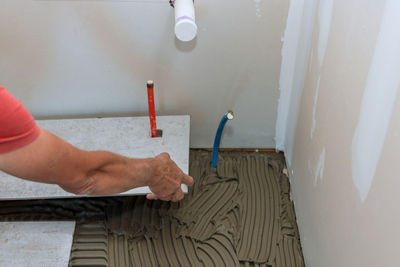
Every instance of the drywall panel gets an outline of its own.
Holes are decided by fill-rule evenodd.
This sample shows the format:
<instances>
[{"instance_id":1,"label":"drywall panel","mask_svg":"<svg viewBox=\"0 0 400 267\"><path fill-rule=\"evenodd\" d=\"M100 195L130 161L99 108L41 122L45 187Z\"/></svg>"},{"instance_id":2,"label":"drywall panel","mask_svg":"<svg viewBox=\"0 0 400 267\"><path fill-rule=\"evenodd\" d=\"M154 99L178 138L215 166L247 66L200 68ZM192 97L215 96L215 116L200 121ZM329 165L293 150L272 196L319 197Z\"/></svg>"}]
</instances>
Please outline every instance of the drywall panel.
<instances>
[{"instance_id":1,"label":"drywall panel","mask_svg":"<svg viewBox=\"0 0 400 267\"><path fill-rule=\"evenodd\" d=\"M93 151L94 150L105 150L117 153L132 158L142 158L153 157L163 152L168 152L172 160L174 160L184 173L188 173L190 120L190 116L159 116L157 119L157 128L163 131L162 137L158 138L151 138L150 133L149 117L104 118L98 119L75 119L53 120L37 120L38 125L62 138L72 144L81 149ZM57 185L40 183L33 182L17 178L0 171L0 200L9 199L24 199L47 198L74 197L80 197L71 193L65 191ZM123 195L134 195L152 193L148 187L139 187L120 194ZM188 189L186 185L182 185L182 189L186 194Z\"/></svg>"},{"instance_id":2,"label":"drywall panel","mask_svg":"<svg viewBox=\"0 0 400 267\"><path fill-rule=\"evenodd\" d=\"M286 28L283 38L282 59L279 84L280 94L278 110L276 122L276 150L285 151L286 157L290 164L292 157L292 150L294 139L294 135L297 124L301 95L304 85L305 73L307 70L307 65L311 39L313 29L315 12L317 0L303 1L297 1L291 0L290 5Z\"/></svg>"},{"instance_id":3,"label":"drywall panel","mask_svg":"<svg viewBox=\"0 0 400 267\"><path fill-rule=\"evenodd\" d=\"M75 226L75 222L71 221L59 222L0 222L0 266L3 267L11 266L16 267L68 267L69 259Z\"/></svg>"},{"instance_id":4,"label":"drywall panel","mask_svg":"<svg viewBox=\"0 0 400 267\"><path fill-rule=\"evenodd\" d=\"M281 57L282 38L288 10L288 0L256 0L252 1L230 0L217 1L209 0L195 1L198 37L190 43L180 43L173 34L174 12L167 0L143 1L35 0L2 0L0 12L0 82L23 102L36 118L52 116L74 117L91 114L114 115L138 115L147 113L146 80L155 80L156 108L160 115L188 114L192 117L191 147L211 147L220 118L229 108L235 112L235 119L226 126L222 147L274 147L275 121L279 91L278 86Z\"/></svg>"},{"instance_id":5,"label":"drywall panel","mask_svg":"<svg viewBox=\"0 0 400 267\"><path fill-rule=\"evenodd\" d=\"M298 120L294 129L288 132L294 137L290 147L292 161L288 162L293 194L306 265L311 267L356 266L398 266L398 245L400 233L399 229L391 226L400 224L399 202L398 155L400 148L400 101L398 94L400 87L400 35L398 29L399 22L400 2L395 0L348 1L342 0L336 1L320 0L317 4L306 70L304 74L304 86L299 102Z\"/></svg>"}]
</instances>

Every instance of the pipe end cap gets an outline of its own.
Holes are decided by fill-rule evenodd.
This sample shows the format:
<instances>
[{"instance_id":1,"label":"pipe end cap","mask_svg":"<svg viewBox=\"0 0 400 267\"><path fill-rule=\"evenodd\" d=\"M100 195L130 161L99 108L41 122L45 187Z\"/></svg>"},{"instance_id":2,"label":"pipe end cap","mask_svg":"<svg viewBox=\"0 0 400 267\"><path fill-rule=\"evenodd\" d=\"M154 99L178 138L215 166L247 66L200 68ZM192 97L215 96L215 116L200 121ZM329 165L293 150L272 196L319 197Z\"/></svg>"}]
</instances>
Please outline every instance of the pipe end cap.
<instances>
[{"instance_id":1,"label":"pipe end cap","mask_svg":"<svg viewBox=\"0 0 400 267\"><path fill-rule=\"evenodd\" d=\"M196 37L197 33L197 26L195 22L191 20L187 19L185 19L178 21L175 25L175 34L177 38L181 41L186 42L193 40Z\"/></svg>"},{"instance_id":2,"label":"pipe end cap","mask_svg":"<svg viewBox=\"0 0 400 267\"><path fill-rule=\"evenodd\" d=\"M232 120L234 118L234 114L233 111L229 111L228 110L227 115L228 120Z\"/></svg>"}]
</instances>

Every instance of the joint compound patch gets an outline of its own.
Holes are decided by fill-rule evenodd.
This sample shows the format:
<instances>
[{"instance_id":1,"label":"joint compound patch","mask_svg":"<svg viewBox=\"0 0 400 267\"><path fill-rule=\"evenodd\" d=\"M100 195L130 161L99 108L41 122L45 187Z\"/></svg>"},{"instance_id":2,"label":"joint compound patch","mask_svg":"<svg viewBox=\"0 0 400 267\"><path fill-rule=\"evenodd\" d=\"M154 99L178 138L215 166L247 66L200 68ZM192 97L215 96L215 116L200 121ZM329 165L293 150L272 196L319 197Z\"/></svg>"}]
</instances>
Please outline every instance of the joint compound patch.
<instances>
[{"instance_id":1,"label":"joint compound patch","mask_svg":"<svg viewBox=\"0 0 400 267\"><path fill-rule=\"evenodd\" d=\"M310 132L310 139L312 139L315 131L316 125L316 114L318 98L320 85L320 75L318 78L315 95L314 96L313 110L312 119L312 126Z\"/></svg>"},{"instance_id":2,"label":"joint compound patch","mask_svg":"<svg viewBox=\"0 0 400 267\"><path fill-rule=\"evenodd\" d=\"M394 104L400 84L400 31L397 29L400 24L400 1L396 0L388 0L386 3L378 37L362 100L359 122L355 131L352 144L352 174L355 185L359 192L362 203L366 200L372 184L381 155L388 129Z\"/></svg>"},{"instance_id":3,"label":"joint compound patch","mask_svg":"<svg viewBox=\"0 0 400 267\"><path fill-rule=\"evenodd\" d=\"M319 4L318 19L319 25L318 48L318 58L320 66L324 65L323 64L324 59L328 42L331 24L331 21L333 9L334 0L320 0Z\"/></svg>"},{"instance_id":4,"label":"joint compound patch","mask_svg":"<svg viewBox=\"0 0 400 267\"><path fill-rule=\"evenodd\" d=\"M317 185L318 181L318 177L322 182L324 172L325 162L326 155L326 151L325 147L324 147L321 153L317 164L316 169L314 176L314 185Z\"/></svg>"},{"instance_id":5,"label":"joint compound patch","mask_svg":"<svg viewBox=\"0 0 400 267\"><path fill-rule=\"evenodd\" d=\"M263 0L254 0L255 4L256 11L256 15L259 19L262 15L261 14L261 8L260 10L261 1Z\"/></svg>"}]
</instances>

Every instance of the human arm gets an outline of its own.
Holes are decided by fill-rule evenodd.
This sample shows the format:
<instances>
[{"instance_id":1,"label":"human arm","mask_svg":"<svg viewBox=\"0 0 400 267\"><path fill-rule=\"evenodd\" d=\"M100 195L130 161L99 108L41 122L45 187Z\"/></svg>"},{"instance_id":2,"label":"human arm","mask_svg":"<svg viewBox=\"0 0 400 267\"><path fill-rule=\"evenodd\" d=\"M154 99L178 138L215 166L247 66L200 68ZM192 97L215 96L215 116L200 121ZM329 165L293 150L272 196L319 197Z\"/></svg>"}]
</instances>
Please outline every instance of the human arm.
<instances>
[{"instance_id":1,"label":"human arm","mask_svg":"<svg viewBox=\"0 0 400 267\"><path fill-rule=\"evenodd\" d=\"M0 169L12 175L33 181L53 184L57 184L65 190L77 194L102 195L110 195L126 191L136 187L149 186L153 194L149 194L147 198L177 201L183 198L183 193L180 187L182 183L192 186L193 178L183 173L169 157L167 153L163 153L153 158L140 159L128 158L108 151L87 151L78 149L60 138L41 128L38 138L31 143L21 148L0 155Z\"/></svg>"}]
</instances>

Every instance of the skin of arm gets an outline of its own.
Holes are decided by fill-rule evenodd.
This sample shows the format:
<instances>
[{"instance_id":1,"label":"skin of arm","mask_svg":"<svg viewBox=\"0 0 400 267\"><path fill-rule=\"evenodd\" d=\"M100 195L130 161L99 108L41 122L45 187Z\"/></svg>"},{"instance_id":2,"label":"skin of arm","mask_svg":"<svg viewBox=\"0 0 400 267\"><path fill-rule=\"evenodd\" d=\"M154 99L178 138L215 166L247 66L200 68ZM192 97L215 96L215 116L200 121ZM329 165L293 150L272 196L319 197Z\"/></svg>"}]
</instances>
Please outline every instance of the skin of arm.
<instances>
[{"instance_id":1,"label":"skin of arm","mask_svg":"<svg viewBox=\"0 0 400 267\"><path fill-rule=\"evenodd\" d=\"M153 193L146 196L150 199L159 199L167 201L180 201L184 195L181 189L181 184L193 186L193 178L183 173L176 164L172 161L167 153L163 153L153 158L138 159L125 157L121 155L106 151L87 151L79 149L42 128L39 137L30 144L11 152L0 154L0 169L12 175L32 181L53 184L57 184L65 190L75 194L102 195L110 195L124 192L136 187L149 186Z\"/></svg>"}]
</instances>

